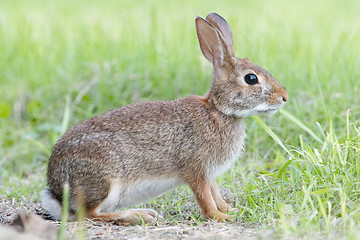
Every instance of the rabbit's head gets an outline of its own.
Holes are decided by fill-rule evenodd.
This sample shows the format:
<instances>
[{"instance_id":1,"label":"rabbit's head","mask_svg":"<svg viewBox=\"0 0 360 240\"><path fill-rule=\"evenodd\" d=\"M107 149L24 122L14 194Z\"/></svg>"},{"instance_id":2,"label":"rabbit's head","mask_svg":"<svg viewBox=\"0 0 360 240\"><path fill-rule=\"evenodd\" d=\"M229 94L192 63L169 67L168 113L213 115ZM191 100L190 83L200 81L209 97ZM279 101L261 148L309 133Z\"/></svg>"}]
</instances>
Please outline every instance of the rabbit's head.
<instances>
[{"instance_id":1,"label":"rabbit's head","mask_svg":"<svg viewBox=\"0 0 360 240\"><path fill-rule=\"evenodd\" d=\"M232 115L238 117L245 117L263 113L275 112L278 108L283 106L288 97L287 91L278 83L274 77L262 68L252 63L248 58L240 59L235 57L233 45L232 33L229 25L222 17L215 13L210 13L205 20L200 17L196 18L196 28L201 50L203 54L214 66L214 74L212 86L207 96L207 100L209 104L213 104L218 110L228 115Z\"/></svg>"}]
</instances>

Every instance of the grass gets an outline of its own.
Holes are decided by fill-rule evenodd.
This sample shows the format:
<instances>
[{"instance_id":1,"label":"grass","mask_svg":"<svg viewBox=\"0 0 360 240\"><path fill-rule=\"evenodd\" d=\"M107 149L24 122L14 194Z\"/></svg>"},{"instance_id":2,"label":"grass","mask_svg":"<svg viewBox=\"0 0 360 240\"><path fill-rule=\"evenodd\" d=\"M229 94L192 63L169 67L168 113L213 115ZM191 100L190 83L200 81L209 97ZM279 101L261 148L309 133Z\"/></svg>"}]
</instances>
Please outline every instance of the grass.
<instances>
[{"instance_id":1,"label":"grass","mask_svg":"<svg viewBox=\"0 0 360 240\"><path fill-rule=\"evenodd\" d=\"M70 125L100 113L134 102L150 99L174 99L191 94L204 95L210 85L212 69L200 52L195 33L194 18L215 11L227 18L233 30L236 56L249 58L273 74L289 91L289 102L277 116L247 119L247 151L232 170L217 180L234 193L237 210L233 214L234 219L263 228L274 228L279 236L311 236L315 233L324 237L339 236L351 239L360 233L360 185L359 176L360 130L359 126L360 106L360 69L360 49L359 2L354 0L338 1L291 1L277 0L266 3L262 1L143 1L62 1L0 1L0 189L1 197L21 201L39 201L39 191L45 187L45 175L47 160L55 142ZM151 202L152 206L161 206L171 221L186 221L177 214L171 215L171 211L185 215L196 223L204 221L196 208L188 203L192 193L186 188L179 188Z\"/></svg>"}]
</instances>

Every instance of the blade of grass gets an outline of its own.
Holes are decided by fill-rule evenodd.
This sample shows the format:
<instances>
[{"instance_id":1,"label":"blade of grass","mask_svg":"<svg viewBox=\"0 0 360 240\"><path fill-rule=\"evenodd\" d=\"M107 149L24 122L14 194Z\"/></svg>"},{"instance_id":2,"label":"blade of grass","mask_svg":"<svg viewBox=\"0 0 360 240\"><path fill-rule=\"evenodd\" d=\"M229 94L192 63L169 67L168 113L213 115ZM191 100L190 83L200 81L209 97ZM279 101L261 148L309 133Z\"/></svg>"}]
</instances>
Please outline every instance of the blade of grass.
<instances>
[{"instance_id":1,"label":"blade of grass","mask_svg":"<svg viewBox=\"0 0 360 240\"><path fill-rule=\"evenodd\" d=\"M285 172L286 168L296 159L291 159L289 160L283 164L283 165L279 171L277 177L280 178L281 178L283 174L286 178Z\"/></svg>"},{"instance_id":2,"label":"blade of grass","mask_svg":"<svg viewBox=\"0 0 360 240\"><path fill-rule=\"evenodd\" d=\"M281 108L279 112L288 119L294 123L299 127L309 134L310 135L317 141L321 143L323 143L323 140L322 140L309 128L304 124L297 118L293 115L287 111Z\"/></svg>"},{"instance_id":3,"label":"blade of grass","mask_svg":"<svg viewBox=\"0 0 360 240\"><path fill-rule=\"evenodd\" d=\"M315 65L313 65L313 72L312 70L313 76L311 77L313 77L317 85L319 92L320 98L323 108L324 111L327 117L329 118L331 117L328 110L328 107L326 106L323 92L320 81L318 75L317 69Z\"/></svg>"},{"instance_id":4,"label":"blade of grass","mask_svg":"<svg viewBox=\"0 0 360 240\"><path fill-rule=\"evenodd\" d=\"M76 213L76 219L78 223L77 230L77 239L82 240L83 240L87 239L86 234L85 218L86 214L85 205L84 195L83 192L80 192L78 196L77 203L78 201L78 209Z\"/></svg>"},{"instance_id":5,"label":"blade of grass","mask_svg":"<svg viewBox=\"0 0 360 240\"><path fill-rule=\"evenodd\" d=\"M278 136L259 118L260 117L254 116L253 117L260 126L266 131L269 136L273 138L276 143L285 150L288 154L289 155L293 158L292 154L285 146Z\"/></svg>"},{"instance_id":6,"label":"blade of grass","mask_svg":"<svg viewBox=\"0 0 360 240\"><path fill-rule=\"evenodd\" d=\"M65 106L64 113L62 121L61 130L61 135L63 135L67 129L69 124L70 119L71 105L71 100L69 95L67 95L66 98L66 102Z\"/></svg>"},{"instance_id":7,"label":"blade of grass","mask_svg":"<svg viewBox=\"0 0 360 240\"><path fill-rule=\"evenodd\" d=\"M68 216L69 212L68 213L69 199L69 185L70 184L66 183L63 188L63 201L62 212L61 223L59 233L59 240L63 240L65 237L66 225L68 220Z\"/></svg>"},{"instance_id":8,"label":"blade of grass","mask_svg":"<svg viewBox=\"0 0 360 240\"><path fill-rule=\"evenodd\" d=\"M350 109L347 110L346 120L346 124L347 136L347 140L350 140L350 130L349 125L350 127L349 121L350 115L349 117L350 113Z\"/></svg>"},{"instance_id":9,"label":"blade of grass","mask_svg":"<svg viewBox=\"0 0 360 240\"><path fill-rule=\"evenodd\" d=\"M329 218L323 202L319 195L316 195L316 197L319 207L319 211L325 221L325 226L327 231L329 230L330 224L330 220ZM329 204L328 207L330 207Z\"/></svg>"}]
</instances>

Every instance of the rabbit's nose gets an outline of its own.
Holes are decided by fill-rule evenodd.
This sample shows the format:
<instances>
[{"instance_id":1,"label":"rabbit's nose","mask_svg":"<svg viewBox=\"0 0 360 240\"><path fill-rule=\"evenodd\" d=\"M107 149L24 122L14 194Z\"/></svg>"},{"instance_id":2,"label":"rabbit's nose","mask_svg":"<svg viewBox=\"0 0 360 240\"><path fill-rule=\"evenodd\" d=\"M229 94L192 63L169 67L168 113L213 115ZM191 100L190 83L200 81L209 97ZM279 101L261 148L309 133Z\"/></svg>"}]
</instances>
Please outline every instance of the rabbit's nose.
<instances>
[{"instance_id":1,"label":"rabbit's nose","mask_svg":"<svg viewBox=\"0 0 360 240\"><path fill-rule=\"evenodd\" d=\"M287 96L282 96L283 101L286 102L288 100L288 96L286 95Z\"/></svg>"},{"instance_id":2,"label":"rabbit's nose","mask_svg":"<svg viewBox=\"0 0 360 240\"><path fill-rule=\"evenodd\" d=\"M281 92L281 96L283 101L286 102L288 99L288 94L286 90L285 89L284 87Z\"/></svg>"}]
</instances>

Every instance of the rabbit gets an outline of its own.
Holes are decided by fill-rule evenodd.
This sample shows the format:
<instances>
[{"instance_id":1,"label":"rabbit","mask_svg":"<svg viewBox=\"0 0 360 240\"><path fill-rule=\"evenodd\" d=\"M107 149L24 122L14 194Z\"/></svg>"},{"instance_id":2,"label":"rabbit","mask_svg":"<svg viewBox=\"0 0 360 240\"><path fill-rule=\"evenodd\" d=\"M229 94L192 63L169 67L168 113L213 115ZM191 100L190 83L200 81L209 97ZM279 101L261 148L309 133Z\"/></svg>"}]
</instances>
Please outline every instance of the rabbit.
<instances>
[{"instance_id":1,"label":"rabbit","mask_svg":"<svg viewBox=\"0 0 360 240\"><path fill-rule=\"evenodd\" d=\"M190 96L172 101L149 101L134 103L94 117L71 127L55 145L49 159L47 174L47 189L42 192L43 207L56 219L60 219L64 183L70 186L69 213L74 216L82 200L87 218L127 225L155 222L158 215L156 211L149 209L131 209L113 212L115 209L132 206L146 201L182 184L186 184L190 187L205 218L220 221L232 221L226 213L232 209L223 199L215 179L231 167L239 157L244 148L244 140L246 136L244 118L257 114L276 112L288 99L288 93L269 73L246 58L241 59L234 56L232 33L229 24L219 14L211 13L204 19L198 16L195 21L197 35L202 53L209 62L213 64L214 72L210 90L203 96Z\"/></svg>"}]
</instances>

